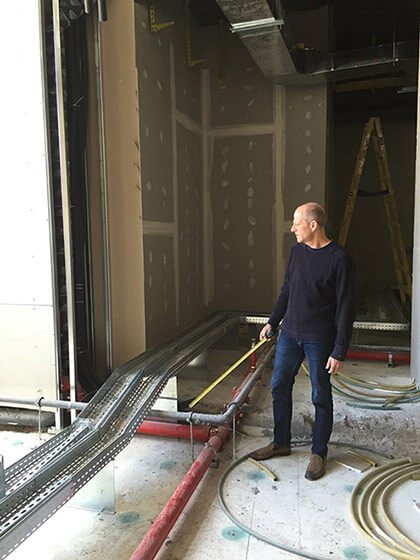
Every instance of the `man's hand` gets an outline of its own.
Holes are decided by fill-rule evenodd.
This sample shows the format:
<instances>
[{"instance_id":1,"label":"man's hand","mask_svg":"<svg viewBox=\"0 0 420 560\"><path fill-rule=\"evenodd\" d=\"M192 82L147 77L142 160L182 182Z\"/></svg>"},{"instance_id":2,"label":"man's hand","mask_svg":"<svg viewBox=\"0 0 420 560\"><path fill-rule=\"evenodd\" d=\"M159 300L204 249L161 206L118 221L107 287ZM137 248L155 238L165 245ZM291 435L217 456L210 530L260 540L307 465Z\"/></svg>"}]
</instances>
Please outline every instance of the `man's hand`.
<instances>
[{"instance_id":1,"label":"man's hand","mask_svg":"<svg viewBox=\"0 0 420 560\"><path fill-rule=\"evenodd\" d=\"M344 362L336 359L330 356L325 367L330 374L335 374L339 373L340 370L343 365Z\"/></svg>"},{"instance_id":2,"label":"man's hand","mask_svg":"<svg viewBox=\"0 0 420 560\"><path fill-rule=\"evenodd\" d=\"M267 337L267 333L271 330L272 330L272 326L268 323L261 329L259 337L260 341Z\"/></svg>"}]
</instances>

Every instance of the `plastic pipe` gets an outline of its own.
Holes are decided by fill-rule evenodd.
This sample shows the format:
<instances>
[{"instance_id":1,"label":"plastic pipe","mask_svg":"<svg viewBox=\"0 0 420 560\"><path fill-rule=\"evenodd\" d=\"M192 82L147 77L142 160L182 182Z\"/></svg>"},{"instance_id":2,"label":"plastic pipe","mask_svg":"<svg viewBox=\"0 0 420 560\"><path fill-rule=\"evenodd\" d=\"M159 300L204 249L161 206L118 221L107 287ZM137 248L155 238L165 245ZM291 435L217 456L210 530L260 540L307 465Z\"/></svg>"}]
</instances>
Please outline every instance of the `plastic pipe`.
<instances>
[{"instance_id":1,"label":"plastic pipe","mask_svg":"<svg viewBox=\"0 0 420 560\"><path fill-rule=\"evenodd\" d=\"M189 425L182 424L178 424L171 422L166 422L150 420L144 420L137 430L137 433L143 434L174 437L189 439L191 434ZM211 430L210 426L193 426L192 429L194 440L202 441L206 441L209 439Z\"/></svg>"},{"instance_id":2,"label":"plastic pipe","mask_svg":"<svg viewBox=\"0 0 420 560\"><path fill-rule=\"evenodd\" d=\"M0 402L35 406L40 408L43 407L55 408L64 409L83 410L87 405L87 403L67 401L65 400L48 400L43 397L32 398L28 398L9 396L0 396Z\"/></svg>"},{"instance_id":3,"label":"plastic pipe","mask_svg":"<svg viewBox=\"0 0 420 560\"><path fill-rule=\"evenodd\" d=\"M230 428L221 426L217 428L201 452L167 504L149 530L132 556L130 560L150 560L154 558L188 501L198 484L201 480L215 456L221 449L230 436Z\"/></svg>"}]
</instances>

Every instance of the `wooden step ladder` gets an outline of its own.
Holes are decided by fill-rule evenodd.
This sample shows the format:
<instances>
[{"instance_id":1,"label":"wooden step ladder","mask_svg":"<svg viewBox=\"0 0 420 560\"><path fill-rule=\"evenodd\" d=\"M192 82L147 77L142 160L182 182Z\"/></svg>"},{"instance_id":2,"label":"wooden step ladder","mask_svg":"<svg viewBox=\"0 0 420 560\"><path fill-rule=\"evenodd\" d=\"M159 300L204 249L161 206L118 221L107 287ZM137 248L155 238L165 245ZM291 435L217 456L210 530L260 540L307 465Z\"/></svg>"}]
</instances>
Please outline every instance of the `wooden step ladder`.
<instances>
[{"instance_id":1,"label":"wooden step ladder","mask_svg":"<svg viewBox=\"0 0 420 560\"><path fill-rule=\"evenodd\" d=\"M381 123L379 117L372 117L365 125L348 194L342 223L340 229L338 242L341 246L345 246L357 197L364 196L383 196L386 217L391 239L392 252L400 296L403 306L407 305L407 295L411 300L411 292L412 284L407 255L402 236L394 193L392 186L390 173ZM372 138L379 174L382 190L374 192L365 192L359 190L360 181L366 159L367 151Z\"/></svg>"}]
</instances>

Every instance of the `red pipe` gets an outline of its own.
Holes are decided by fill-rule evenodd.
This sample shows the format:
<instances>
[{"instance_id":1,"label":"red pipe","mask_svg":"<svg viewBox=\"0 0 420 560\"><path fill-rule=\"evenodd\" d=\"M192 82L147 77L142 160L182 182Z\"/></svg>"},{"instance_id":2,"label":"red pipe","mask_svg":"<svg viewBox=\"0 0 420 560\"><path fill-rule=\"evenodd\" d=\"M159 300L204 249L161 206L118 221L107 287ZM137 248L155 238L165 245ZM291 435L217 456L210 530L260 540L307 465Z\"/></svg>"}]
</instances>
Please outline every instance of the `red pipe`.
<instances>
[{"instance_id":1,"label":"red pipe","mask_svg":"<svg viewBox=\"0 0 420 560\"><path fill-rule=\"evenodd\" d=\"M169 532L172 528L198 484L206 472L212 460L228 439L230 434L230 428L222 426L215 429L212 436L195 461L183 480L145 536L140 544L129 560L149 560L153 559L166 539Z\"/></svg>"},{"instance_id":2,"label":"red pipe","mask_svg":"<svg viewBox=\"0 0 420 560\"><path fill-rule=\"evenodd\" d=\"M368 360L383 361L388 361L397 362L410 363L410 352L405 353L399 352L375 351L349 350L347 354L347 358L352 359Z\"/></svg>"},{"instance_id":3,"label":"red pipe","mask_svg":"<svg viewBox=\"0 0 420 560\"><path fill-rule=\"evenodd\" d=\"M166 436L169 437L190 438L190 426L183 424L179 424L172 422L168 422L144 420L137 430L137 433L152 435ZM192 426L193 436L194 440L201 441L206 441L209 439L211 430L210 426Z\"/></svg>"},{"instance_id":4,"label":"red pipe","mask_svg":"<svg viewBox=\"0 0 420 560\"><path fill-rule=\"evenodd\" d=\"M158 552L198 484L208 469L217 452L221 449L228 439L231 431L230 426L219 426L211 429L211 437L188 472L183 480L145 536L136 550L129 560L152 560ZM254 372L256 364L252 360L251 368L245 377L239 389L232 389L233 399ZM237 411L238 416L241 411Z\"/></svg>"}]
</instances>

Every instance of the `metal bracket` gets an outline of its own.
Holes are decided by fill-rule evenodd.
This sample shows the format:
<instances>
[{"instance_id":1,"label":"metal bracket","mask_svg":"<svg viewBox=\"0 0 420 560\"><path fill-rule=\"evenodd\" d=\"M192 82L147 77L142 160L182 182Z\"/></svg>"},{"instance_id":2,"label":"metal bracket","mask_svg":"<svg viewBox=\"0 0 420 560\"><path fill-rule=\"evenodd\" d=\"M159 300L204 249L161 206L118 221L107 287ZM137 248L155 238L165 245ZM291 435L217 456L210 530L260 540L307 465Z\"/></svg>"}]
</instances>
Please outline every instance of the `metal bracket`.
<instances>
[{"instance_id":1,"label":"metal bracket","mask_svg":"<svg viewBox=\"0 0 420 560\"><path fill-rule=\"evenodd\" d=\"M219 467L221 456L220 458L220 453L216 453L212 461L209 466L211 467L209 468L217 468Z\"/></svg>"},{"instance_id":2,"label":"metal bracket","mask_svg":"<svg viewBox=\"0 0 420 560\"><path fill-rule=\"evenodd\" d=\"M285 24L283 19L277 19L270 17L271 18L266 18L237 23L232 24L230 29L231 33L235 33L251 31L268 31L272 28L277 27L281 27Z\"/></svg>"},{"instance_id":3,"label":"metal bracket","mask_svg":"<svg viewBox=\"0 0 420 560\"><path fill-rule=\"evenodd\" d=\"M166 28L175 24L175 21L171 21L160 23L158 23L157 18L156 5L155 0L149 0L149 14L151 31L154 32L158 32Z\"/></svg>"},{"instance_id":4,"label":"metal bracket","mask_svg":"<svg viewBox=\"0 0 420 560\"><path fill-rule=\"evenodd\" d=\"M203 62L205 58L197 59L192 59L192 50L191 27L191 17L189 0L184 0L184 9L185 31L185 42L186 60L187 66L192 67Z\"/></svg>"},{"instance_id":5,"label":"metal bracket","mask_svg":"<svg viewBox=\"0 0 420 560\"><path fill-rule=\"evenodd\" d=\"M191 413L188 418L187 422L189 423L190 429L190 442L191 456L192 464L193 464L195 460L194 447L193 425L192 420L192 413Z\"/></svg>"}]
</instances>

